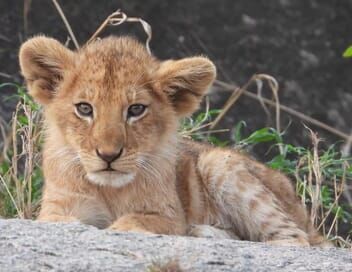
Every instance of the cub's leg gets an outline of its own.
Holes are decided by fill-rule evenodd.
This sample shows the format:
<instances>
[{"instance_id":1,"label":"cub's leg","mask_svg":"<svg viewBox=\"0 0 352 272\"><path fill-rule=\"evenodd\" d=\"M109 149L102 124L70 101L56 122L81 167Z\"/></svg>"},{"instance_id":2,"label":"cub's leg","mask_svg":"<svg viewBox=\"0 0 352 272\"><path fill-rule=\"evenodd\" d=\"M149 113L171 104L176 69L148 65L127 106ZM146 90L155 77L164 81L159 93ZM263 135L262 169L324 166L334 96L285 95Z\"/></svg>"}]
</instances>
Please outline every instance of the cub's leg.
<instances>
[{"instance_id":1,"label":"cub's leg","mask_svg":"<svg viewBox=\"0 0 352 272\"><path fill-rule=\"evenodd\" d=\"M40 214L37 219L40 221L47 222L77 222L80 221L76 218L72 216L67 216L50 213L46 214L47 213L40 213Z\"/></svg>"},{"instance_id":2,"label":"cub's leg","mask_svg":"<svg viewBox=\"0 0 352 272\"><path fill-rule=\"evenodd\" d=\"M146 233L164 234L185 235L185 221L179 218L173 218L156 214L147 214L131 213L123 216L116 220L109 228L114 230L123 231L128 231Z\"/></svg>"},{"instance_id":3,"label":"cub's leg","mask_svg":"<svg viewBox=\"0 0 352 272\"><path fill-rule=\"evenodd\" d=\"M57 188L55 187L51 189L45 188L40 212L38 218L39 221L56 222L83 222L81 223L92 225L98 228L105 228L110 225L113 220L112 217L104 205L91 196L80 193L75 193L64 188Z\"/></svg>"},{"instance_id":4,"label":"cub's leg","mask_svg":"<svg viewBox=\"0 0 352 272\"><path fill-rule=\"evenodd\" d=\"M79 221L77 217L73 215L74 199L58 194L58 195L48 190L44 190L42 202L40 211L39 215L37 219L40 221L51 222L68 222Z\"/></svg>"},{"instance_id":5,"label":"cub's leg","mask_svg":"<svg viewBox=\"0 0 352 272\"><path fill-rule=\"evenodd\" d=\"M210 197L214 202L219 211L219 216L224 216L232 222L237 234L243 239L254 241L261 241L279 245L292 245L309 246L308 238L308 234L299 227L288 212L284 209L282 204L273 192L258 178L259 174L257 175L250 171L247 164L252 162L247 158L234 152L227 150L214 149L200 154L197 166L206 190ZM291 186L288 182L287 186ZM283 190L282 194L286 194Z\"/></svg>"}]
</instances>

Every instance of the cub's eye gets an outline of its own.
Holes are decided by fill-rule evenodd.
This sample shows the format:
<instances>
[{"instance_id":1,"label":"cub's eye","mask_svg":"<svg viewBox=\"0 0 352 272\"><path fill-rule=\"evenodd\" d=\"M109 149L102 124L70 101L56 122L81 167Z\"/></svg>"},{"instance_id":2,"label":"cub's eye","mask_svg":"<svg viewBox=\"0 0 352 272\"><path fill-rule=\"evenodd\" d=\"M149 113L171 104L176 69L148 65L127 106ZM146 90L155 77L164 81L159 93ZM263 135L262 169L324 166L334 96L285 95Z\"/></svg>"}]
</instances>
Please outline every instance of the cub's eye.
<instances>
[{"instance_id":1,"label":"cub's eye","mask_svg":"<svg viewBox=\"0 0 352 272\"><path fill-rule=\"evenodd\" d=\"M84 117L89 117L93 115L93 109L91 105L87 103L77 103L79 104L75 104L76 108L78 114Z\"/></svg>"},{"instance_id":2,"label":"cub's eye","mask_svg":"<svg viewBox=\"0 0 352 272\"><path fill-rule=\"evenodd\" d=\"M142 115L145 111L147 107L146 105L140 104L134 104L130 106L129 106L127 114L128 119L130 117L137 117Z\"/></svg>"}]
</instances>

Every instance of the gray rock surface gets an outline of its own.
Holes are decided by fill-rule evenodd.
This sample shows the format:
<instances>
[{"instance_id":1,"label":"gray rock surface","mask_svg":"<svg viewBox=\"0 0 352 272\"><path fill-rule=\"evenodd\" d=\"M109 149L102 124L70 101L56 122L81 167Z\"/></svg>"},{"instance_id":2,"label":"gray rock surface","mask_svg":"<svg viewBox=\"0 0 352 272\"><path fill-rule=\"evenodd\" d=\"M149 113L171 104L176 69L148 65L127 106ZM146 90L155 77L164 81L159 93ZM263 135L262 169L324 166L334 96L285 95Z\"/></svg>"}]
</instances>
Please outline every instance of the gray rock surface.
<instances>
[{"instance_id":1,"label":"gray rock surface","mask_svg":"<svg viewBox=\"0 0 352 272\"><path fill-rule=\"evenodd\" d=\"M273 247L264 244L230 240L218 240L210 239L155 235L149 236L131 233L120 233L98 229L76 223L72 224L56 223L42 223L24 220L0 220L0 271L132 271L147 271L152 263L164 263L172 259L178 259L181 267L186 271L352 271L352 256L351 251L339 249L316 249L281 247Z\"/></svg>"}]
</instances>

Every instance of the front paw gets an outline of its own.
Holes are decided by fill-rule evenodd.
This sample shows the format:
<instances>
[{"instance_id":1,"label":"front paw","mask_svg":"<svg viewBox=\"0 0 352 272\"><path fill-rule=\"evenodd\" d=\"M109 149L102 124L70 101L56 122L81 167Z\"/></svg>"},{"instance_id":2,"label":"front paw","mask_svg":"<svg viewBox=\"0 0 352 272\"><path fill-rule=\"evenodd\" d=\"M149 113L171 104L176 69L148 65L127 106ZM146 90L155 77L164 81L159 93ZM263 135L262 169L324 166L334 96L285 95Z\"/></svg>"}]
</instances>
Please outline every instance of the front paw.
<instances>
[{"instance_id":1,"label":"front paw","mask_svg":"<svg viewBox=\"0 0 352 272\"><path fill-rule=\"evenodd\" d=\"M309 242L303 239L283 239L281 240L271 240L266 242L267 244L277 246L287 246L304 247L310 247L310 246Z\"/></svg>"},{"instance_id":2,"label":"front paw","mask_svg":"<svg viewBox=\"0 0 352 272\"><path fill-rule=\"evenodd\" d=\"M219 228L209 225L201 225L194 224L190 225L187 232L188 236L199 237L211 238L222 239L231 239L240 240L240 238L232 232Z\"/></svg>"},{"instance_id":3,"label":"front paw","mask_svg":"<svg viewBox=\"0 0 352 272\"><path fill-rule=\"evenodd\" d=\"M153 234L153 233L139 226L132 223L118 222L116 222L111 225L110 225L108 229L116 231L127 232L134 232L146 234Z\"/></svg>"},{"instance_id":4,"label":"front paw","mask_svg":"<svg viewBox=\"0 0 352 272\"><path fill-rule=\"evenodd\" d=\"M78 222L80 221L76 218L72 216L53 215L52 215L40 215L37 219L38 221L45 222Z\"/></svg>"}]
</instances>

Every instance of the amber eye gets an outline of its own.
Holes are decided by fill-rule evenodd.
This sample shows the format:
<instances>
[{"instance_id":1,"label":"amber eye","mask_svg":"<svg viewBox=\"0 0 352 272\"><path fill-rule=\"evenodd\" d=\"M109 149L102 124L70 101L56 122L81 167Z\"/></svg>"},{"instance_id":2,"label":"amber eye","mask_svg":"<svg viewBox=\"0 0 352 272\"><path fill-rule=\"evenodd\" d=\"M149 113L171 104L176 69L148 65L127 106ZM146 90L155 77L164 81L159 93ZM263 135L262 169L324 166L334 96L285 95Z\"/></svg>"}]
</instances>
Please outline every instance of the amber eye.
<instances>
[{"instance_id":1,"label":"amber eye","mask_svg":"<svg viewBox=\"0 0 352 272\"><path fill-rule=\"evenodd\" d=\"M93 114L93 109L91 105L87 103L77 103L79 104L75 104L76 109L78 114L84 117L91 117Z\"/></svg>"},{"instance_id":2,"label":"amber eye","mask_svg":"<svg viewBox=\"0 0 352 272\"><path fill-rule=\"evenodd\" d=\"M147 107L146 105L140 104L135 104L131 105L128 109L127 115L128 119L130 117L137 117L142 115L145 111Z\"/></svg>"}]
</instances>

